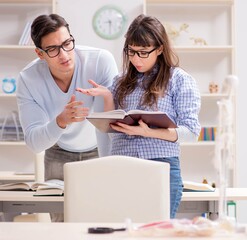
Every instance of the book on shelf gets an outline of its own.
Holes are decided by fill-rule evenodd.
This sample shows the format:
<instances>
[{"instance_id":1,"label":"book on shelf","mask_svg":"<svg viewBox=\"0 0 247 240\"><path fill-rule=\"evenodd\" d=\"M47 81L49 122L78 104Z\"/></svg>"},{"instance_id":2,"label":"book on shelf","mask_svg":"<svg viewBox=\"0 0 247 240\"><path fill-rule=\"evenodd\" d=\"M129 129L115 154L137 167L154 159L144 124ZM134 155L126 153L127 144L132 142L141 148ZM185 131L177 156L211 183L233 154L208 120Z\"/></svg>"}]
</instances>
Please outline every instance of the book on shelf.
<instances>
[{"instance_id":1,"label":"book on shelf","mask_svg":"<svg viewBox=\"0 0 247 240\"><path fill-rule=\"evenodd\" d=\"M36 182L32 181L28 182L17 182L2 184L0 186L0 191L34 191L34 196L43 196L48 195L46 196L59 195L63 195L64 189L64 183L62 180L56 179L51 179L44 182Z\"/></svg>"},{"instance_id":2,"label":"book on shelf","mask_svg":"<svg viewBox=\"0 0 247 240\"><path fill-rule=\"evenodd\" d=\"M204 192L214 192L215 190L216 189L207 183L202 183L191 181L183 181L183 191L186 192L196 191L201 192L199 191Z\"/></svg>"},{"instance_id":3,"label":"book on shelf","mask_svg":"<svg viewBox=\"0 0 247 240\"><path fill-rule=\"evenodd\" d=\"M155 112L150 111L138 110L131 110L127 112L123 111L125 110L118 109L118 110L109 111L105 112L94 112L87 116L87 120L91 122L97 129L103 132L117 132L111 128L110 124L115 124L113 123L119 122L134 126L137 126L140 119L142 119L149 127L154 128L176 128L177 126L169 117L166 113L158 111L153 111Z\"/></svg>"},{"instance_id":4,"label":"book on shelf","mask_svg":"<svg viewBox=\"0 0 247 240\"><path fill-rule=\"evenodd\" d=\"M215 140L217 129L216 127L202 127L201 130L198 140L199 141L215 141Z\"/></svg>"},{"instance_id":5,"label":"book on shelf","mask_svg":"<svg viewBox=\"0 0 247 240\"><path fill-rule=\"evenodd\" d=\"M36 190L33 195L36 196L62 196L64 193L64 182L60 180L54 179L49 181L54 181L50 184L46 185L42 185L38 186Z\"/></svg>"},{"instance_id":6,"label":"book on shelf","mask_svg":"<svg viewBox=\"0 0 247 240\"><path fill-rule=\"evenodd\" d=\"M18 43L20 45L32 45L33 43L31 37L31 28L32 22L27 22L25 26L21 36Z\"/></svg>"}]
</instances>

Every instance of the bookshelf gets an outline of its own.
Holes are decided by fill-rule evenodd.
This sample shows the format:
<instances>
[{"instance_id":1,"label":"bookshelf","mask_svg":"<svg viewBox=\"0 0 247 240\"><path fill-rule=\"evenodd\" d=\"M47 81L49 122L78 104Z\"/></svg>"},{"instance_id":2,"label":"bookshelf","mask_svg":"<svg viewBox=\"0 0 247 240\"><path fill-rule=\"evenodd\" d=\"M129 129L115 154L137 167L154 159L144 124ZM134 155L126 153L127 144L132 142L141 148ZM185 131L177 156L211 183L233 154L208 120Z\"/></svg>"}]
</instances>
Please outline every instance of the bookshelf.
<instances>
[{"instance_id":1,"label":"bookshelf","mask_svg":"<svg viewBox=\"0 0 247 240\"><path fill-rule=\"evenodd\" d=\"M0 0L0 27L1 31L0 44L0 85L1 83L0 91L0 135L4 131L3 126L4 119L13 112L17 112L16 93L5 93L3 90L3 84L2 83L4 78L12 78L16 79L21 69L36 57L33 45L19 45L19 41L27 23L28 22L32 22L34 18L41 14L48 14L56 12L56 0ZM26 145L23 140L10 139L12 140L4 139L0 139L0 167L1 171L12 172L31 172L36 173L36 160L40 158L39 154L34 154Z\"/></svg>"},{"instance_id":2,"label":"bookshelf","mask_svg":"<svg viewBox=\"0 0 247 240\"><path fill-rule=\"evenodd\" d=\"M180 59L180 66L192 75L196 80L201 93L201 98L202 106L199 118L202 128L216 128L216 137L219 117L218 119L219 112L218 101L228 97L227 94L221 92L224 79L229 75L235 75L235 4L234 0L145 0L145 14L156 16L164 25L171 40L172 44ZM218 174L214 157L216 141L200 141L196 143L187 143L181 144L181 163L182 175L184 179L200 182L205 177L210 182L216 182L217 186ZM229 186L234 187L236 183L236 144L234 138L234 163L229 171ZM218 87L218 92L214 93L210 93L209 88L210 83L215 83ZM235 108L233 112L234 122L234 130L233 135L235 139L235 121ZM233 105L236 109L236 101L233 97Z\"/></svg>"}]
</instances>

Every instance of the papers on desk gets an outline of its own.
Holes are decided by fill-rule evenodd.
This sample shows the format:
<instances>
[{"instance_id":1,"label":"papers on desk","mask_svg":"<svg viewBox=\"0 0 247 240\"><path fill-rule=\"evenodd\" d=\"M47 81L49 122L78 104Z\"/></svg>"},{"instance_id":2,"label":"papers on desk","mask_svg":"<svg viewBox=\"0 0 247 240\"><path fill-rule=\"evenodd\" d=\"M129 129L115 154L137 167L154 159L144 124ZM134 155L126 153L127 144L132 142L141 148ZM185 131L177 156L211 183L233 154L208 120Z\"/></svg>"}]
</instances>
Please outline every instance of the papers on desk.
<instances>
[{"instance_id":1,"label":"papers on desk","mask_svg":"<svg viewBox=\"0 0 247 240\"><path fill-rule=\"evenodd\" d=\"M153 240L156 237L187 237L186 239L190 237L192 238L195 237L220 237L220 239L227 239L234 233L238 230L237 226L235 221L231 219L222 219L217 221L213 221L203 217L199 216L192 219L170 219L165 221L155 222L148 223L137 227L133 226L129 230L130 235L133 237L152 237Z\"/></svg>"},{"instance_id":2,"label":"papers on desk","mask_svg":"<svg viewBox=\"0 0 247 240\"><path fill-rule=\"evenodd\" d=\"M48 180L45 182L18 182L3 184L0 185L0 190L3 191L21 190L26 191L35 191L34 196L48 196L63 195L64 189L64 183L62 180L56 179L50 179L52 180Z\"/></svg>"},{"instance_id":3,"label":"papers on desk","mask_svg":"<svg viewBox=\"0 0 247 240\"><path fill-rule=\"evenodd\" d=\"M183 181L183 190L184 192L193 191L197 191L201 192L199 191L206 192L204 191L209 192L214 192L215 190L215 188L214 188L208 184L204 183L195 182L191 181Z\"/></svg>"}]
</instances>

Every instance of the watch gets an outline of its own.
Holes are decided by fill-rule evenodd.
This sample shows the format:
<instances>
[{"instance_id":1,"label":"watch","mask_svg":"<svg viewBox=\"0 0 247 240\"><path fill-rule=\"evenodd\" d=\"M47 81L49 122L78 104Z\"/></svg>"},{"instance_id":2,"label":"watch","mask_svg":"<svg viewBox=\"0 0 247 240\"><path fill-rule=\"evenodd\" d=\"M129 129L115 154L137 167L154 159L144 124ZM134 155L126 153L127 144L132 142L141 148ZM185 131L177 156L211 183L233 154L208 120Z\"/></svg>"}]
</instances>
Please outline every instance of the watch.
<instances>
[{"instance_id":1,"label":"watch","mask_svg":"<svg viewBox=\"0 0 247 240\"><path fill-rule=\"evenodd\" d=\"M127 22L127 18L126 16L121 9L113 5L105 5L96 11L93 17L92 24L93 24L93 28L97 35L104 39L106 39L110 40L115 39L121 36L125 28Z\"/></svg>"},{"instance_id":2,"label":"watch","mask_svg":"<svg viewBox=\"0 0 247 240\"><path fill-rule=\"evenodd\" d=\"M15 92L16 88L16 80L13 78L6 78L2 80L2 89L4 93L11 93Z\"/></svg>"}]
</instances>

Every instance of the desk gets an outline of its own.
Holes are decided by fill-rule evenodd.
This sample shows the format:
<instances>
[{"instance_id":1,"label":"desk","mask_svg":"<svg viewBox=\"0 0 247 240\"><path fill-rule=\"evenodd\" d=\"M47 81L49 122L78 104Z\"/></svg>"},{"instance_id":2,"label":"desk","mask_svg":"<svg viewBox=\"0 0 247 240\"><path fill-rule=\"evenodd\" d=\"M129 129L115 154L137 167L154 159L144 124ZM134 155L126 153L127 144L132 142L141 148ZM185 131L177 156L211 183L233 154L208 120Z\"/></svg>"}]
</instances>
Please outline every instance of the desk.
<instances>
[{"instance_id":1,"label":"desk","mask_svg":"<svg viewBox=\"0 0 247 240\"><path fill-rule=\"evenodd\" d=\"M211 218L212 219L213 219L218 216L214 214L218 212L219 190L220 189L216 189L215 192L184 192L183 195L182 201L179 208L177 216L179 218L187 217L190 216L189 218L193 217L194 216L200 215L201 213L208 212L212 213ZM226 194L227 200L237 201L242 200L247 200L247 188L227 188L226 190Z\"/></svg>"},{"instance_id":2,"label":"desk","mask_svg":"<svg viewBox=\"0 0 247 240\"><path fill-rule=\"evenodd\" d=\"M60 196L33 196L33 192L27 191L29 192L21 191L0 191L0 212L34 212L38 213L49 212L63 212L63 207L64 197ZM215 204L219 199L219 192L217 188L214 192L183 192L182 203L191 201L194 202L203 202L206 208L213 208L212 212L217 209ZM228 188L226 192L227 200L232 200L236 201L241 200L247 200L247 188ZM180 212L187 212L182 209L180 209Z\"/></svg>"},{"instance_id":3,"label":"desk","mask_svg":"<svg viewBox=\"0 0 247 240\"><path fill-rule=\"evenodd\" d=\"M33 196L33 192L31 191L0 191L0 212L8 213L11 212L25 212L44 213L51 212L56 213L63 212L63 204L64 198L61 196Z\"/></svg>"},{"instance_id":4,"label":"desk","mask_svg":"<svg viewBox=\"0 0 247 240\"><path fill-rule=\"evenodd\" d=\"M215 201L219 200L219 189L217 189L213 192L183 192L183 201ZM247 200L247 188L227 188L226 190L226 194L227 200L235 200L233 201L242 200Z\"/></svg>"},{"instance_id":5,"label":"desk","mask_svg":"<svg viewBox=\"0 0 247 240\"><path fill-rule=\"evenodd\" d=\"M88 227L94 227L98 226L105 227L111 227L115 228L122 227L126 226L123 224L115 224L107 223L109 224L95 223L92 224L88 223L0 223L0 239L7 239L30 240L53 240L57 239L62 240L98 240L118 240L122 239L129 240L135 240L161 239L162 238L143 237L132 237L128 236L128 232L117 232L109 234L88 234L87 231ZM207 238L209 237L198 238L200 237L193 237L193 240L226 240L233 240L237 239L239 240L246 239L247 237L246 233L236 233L229 236L218 236ZM164 239L174 239L191 240L191 237L184 237L180 238L174 237L161 237Z\"/></svg>"}]
</instances>

